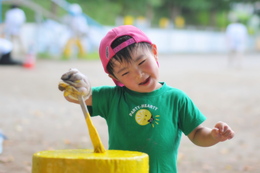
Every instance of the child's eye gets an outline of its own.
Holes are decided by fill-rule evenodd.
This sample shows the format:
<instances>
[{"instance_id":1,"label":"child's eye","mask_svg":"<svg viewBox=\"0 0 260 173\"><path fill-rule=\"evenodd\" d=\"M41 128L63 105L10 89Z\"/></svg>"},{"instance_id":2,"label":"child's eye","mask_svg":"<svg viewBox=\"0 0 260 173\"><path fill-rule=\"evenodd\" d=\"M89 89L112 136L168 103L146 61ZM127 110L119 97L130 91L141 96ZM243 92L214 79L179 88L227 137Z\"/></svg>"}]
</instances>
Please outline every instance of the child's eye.
<instances>
[{"instance_id":1,"label":"child's eye","mask_svg":"<svg viewBox=\"0 0 260 173\"><path fill-rule=\"evenodd\" d=\"M130 72L126 72L121 75L124 76L128 74Z\"/></svg>"},{"instance_id":2,"label":"child's eye","mask_svg":"<svg viewBox=\"0 0 260 173\"><path fill-rule=\"evenodd\" d=\"M143 64L146 60L144 60L140 62L139 65Z\"/></svg>"}]
</instances>

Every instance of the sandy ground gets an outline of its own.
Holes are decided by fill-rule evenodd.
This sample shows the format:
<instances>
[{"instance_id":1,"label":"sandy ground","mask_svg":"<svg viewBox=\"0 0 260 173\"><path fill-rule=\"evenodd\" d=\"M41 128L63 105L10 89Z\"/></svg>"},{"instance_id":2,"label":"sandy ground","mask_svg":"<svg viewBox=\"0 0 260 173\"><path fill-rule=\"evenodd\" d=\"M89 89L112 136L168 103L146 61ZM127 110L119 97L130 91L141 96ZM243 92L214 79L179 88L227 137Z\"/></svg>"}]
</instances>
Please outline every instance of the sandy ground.
<instances>
[{"instance_id":1,"label":"sandy ground","mask_svg":"<svg viewBox=\"0 0 260 173\"><path fill-rule=\"evenodd\" d=\"M161 80L172 86L182 89L189 95L208 118L204 125L212 127L218 121L226 121L237 133L234 139L209 148L203 148L195 146L184 135L179 152L179 173L236 173L241 172L260 173L260 106L260 55L247 55L242 68L227 67L226 55L160 55ZM93 86L114 84L103 72L100 62L93 60L89 61L77 60L62 61L52 60L38 60L34 69L29 69L18 67L6 67L0 66L0 77L1 81L0 88L0 128L8 138L3 145L3 152L0 156L0 173L27 173L31 172L33 153L40 151L54 149L85 148L92 149L85 121L79 105L73 104L66 101L57 87L61 75L72 67L76 67L89 76ZM107 128L103 119L96 117L93 121L99 132L103 143L107 148Z\"/></svg>"}]
</instances>

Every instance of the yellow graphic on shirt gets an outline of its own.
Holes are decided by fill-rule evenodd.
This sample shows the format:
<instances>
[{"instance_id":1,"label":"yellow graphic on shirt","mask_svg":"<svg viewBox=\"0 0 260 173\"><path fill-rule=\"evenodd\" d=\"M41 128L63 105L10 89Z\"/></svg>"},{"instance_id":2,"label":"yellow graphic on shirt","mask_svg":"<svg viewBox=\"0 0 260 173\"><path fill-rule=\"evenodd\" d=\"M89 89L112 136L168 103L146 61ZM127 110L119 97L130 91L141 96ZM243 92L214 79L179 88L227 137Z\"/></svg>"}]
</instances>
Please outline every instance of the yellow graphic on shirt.
<instances>
[{"instance_id":1,"label":"yellow graphic on shirt","mask_svg":"<svg viewBox=\"0 0 260 173\"><path fill-rule=\"evenodd\" d=\"M149 124L153 125L151 126L154 127L154 124L160 124L158 123L159 119L158 118L154 118L149 110L145 109L141 109L136 113L135 118L136 122L140 125L144 125L142 126ZM159 117L159 115L154 116L157 117Z\"/></svg>"}]
</instances>

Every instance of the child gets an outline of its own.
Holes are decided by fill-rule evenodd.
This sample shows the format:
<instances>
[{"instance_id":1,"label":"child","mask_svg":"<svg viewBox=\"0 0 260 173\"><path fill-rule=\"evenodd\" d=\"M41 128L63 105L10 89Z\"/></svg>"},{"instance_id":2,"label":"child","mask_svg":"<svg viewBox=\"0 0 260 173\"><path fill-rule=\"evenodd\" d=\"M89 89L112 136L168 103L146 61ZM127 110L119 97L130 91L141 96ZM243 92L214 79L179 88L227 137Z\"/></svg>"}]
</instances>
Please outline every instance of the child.
<instances>
[{"instance_id":1,"label":"child","mask_svg":"<svg viewBox=\"0 0 260 173\"><path fill-rule=\"evenodd\" d=\"M182 132L195 144L199 146L211 146L217 143L233 138L234 134L232 130L226 123L218 122L213 129L200 125L205 121L205 117L186 94L180 90L169 86L164 82L159 82L159 69L157 51L156 47L145 34L134 26L124 25L112 29L101 41L99 51L104 70L108 75L115 82L116 86L110 86L90 87L88 79L76 69L72 69L62 76L62 80L71 86L66 92L66 99L71 102L78 103L77 99L73 99L73 93L69 90L77 89L79 94L84 95L92 116L100 115L101 117L105 118L108 125L109 141L109 149L139 151L149 154L150 169L150 173L177 173L177 156Z\"/></svg>"}]
</instances>

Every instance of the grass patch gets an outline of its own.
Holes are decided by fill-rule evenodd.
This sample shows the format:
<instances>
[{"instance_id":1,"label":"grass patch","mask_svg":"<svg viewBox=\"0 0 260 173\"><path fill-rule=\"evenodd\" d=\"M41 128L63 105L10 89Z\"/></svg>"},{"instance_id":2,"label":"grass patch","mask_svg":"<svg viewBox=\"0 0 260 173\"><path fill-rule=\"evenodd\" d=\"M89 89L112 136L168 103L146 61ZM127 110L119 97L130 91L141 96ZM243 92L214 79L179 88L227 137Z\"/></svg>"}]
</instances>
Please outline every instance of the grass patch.
<instances>
[{"instance_id":1,"label":"grass patch","mask_svg":"<svg viewBox=\"0 0 260 173\"><path fill-rule=\"evenodd\" d=\"M87 57L83 59L85 59L98 60L99 58L99 53L97 52L92 52L90 53L89 53L85 56Z\"/></svg>"},{"instance_id":2,"label":"grass patch","mask_svg":"<svg viewBox=\"0 0 260 173\"><path fill-rule=\"evenodd\" d=\"M68 60L71 59L62 55L52 55L48 53L44 53L46 52L42 53L38 53L37 56L40 59L51 59L64 60ZM99 53L97 52L93 52L89 53L85 55L83 57L79 57L76 59L89 60L99 60ZM75 59L77 58L72 58Z\"/></svg>"}]
</instances>

